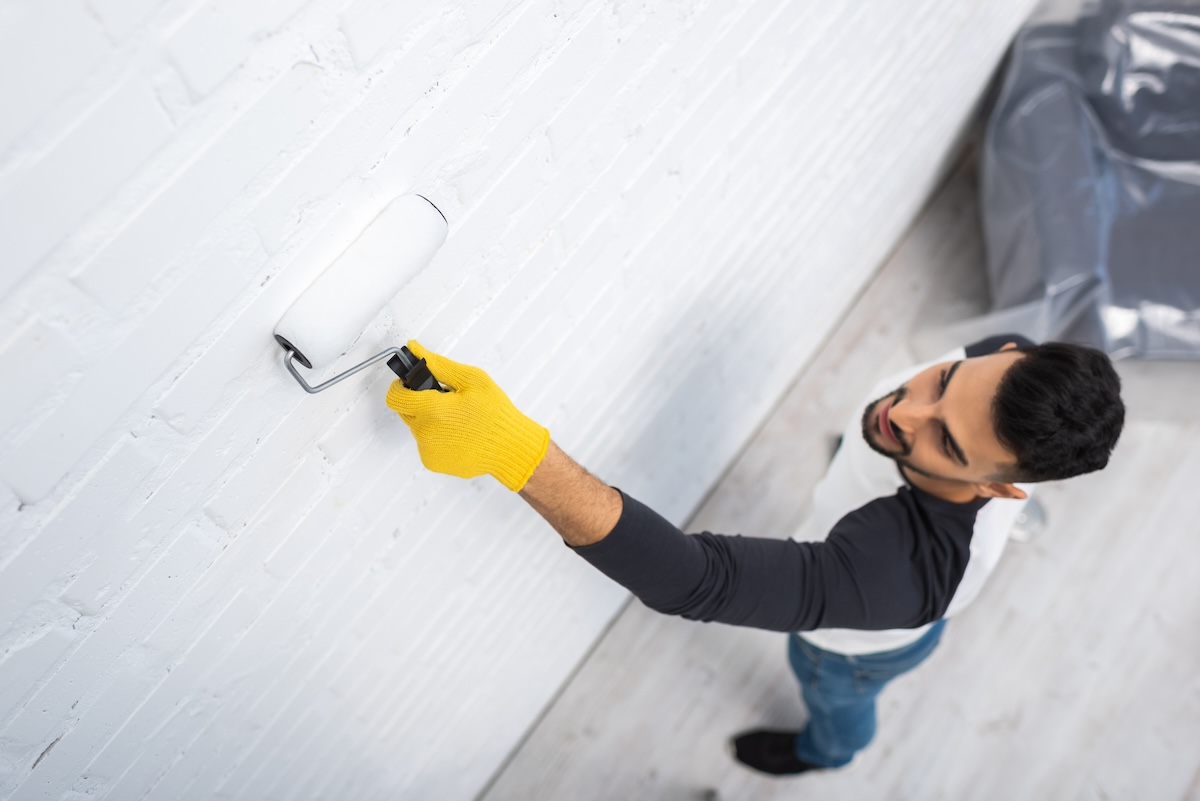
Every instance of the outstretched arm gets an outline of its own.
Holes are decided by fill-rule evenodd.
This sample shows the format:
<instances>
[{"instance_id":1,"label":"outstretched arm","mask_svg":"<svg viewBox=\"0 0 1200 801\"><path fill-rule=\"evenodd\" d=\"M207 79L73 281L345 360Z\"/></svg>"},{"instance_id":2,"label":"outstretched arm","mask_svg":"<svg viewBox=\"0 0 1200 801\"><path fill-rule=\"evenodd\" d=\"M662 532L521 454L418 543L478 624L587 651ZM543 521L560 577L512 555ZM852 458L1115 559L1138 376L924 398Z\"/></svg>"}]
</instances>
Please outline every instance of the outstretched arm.
<instances>
[{"instance_id":1,"label":"outstretched arm","mask_svg":"<svg viewBox=\"0 0 1200 801\"><path fill-rule=\"evenodd\" d=\"M836 529L825 544L701 533L688 535L643 504L596 479L551 442L547 430L520 412L484 371L432 354L413 341L408 345L453 392L410 391L395 381L386 400L412 430L424 465L434 471L462 477L489 474L523 497L577 554L659 612L700 620L785 631L822 627L889 628L922 624L920 592L912 592L914 603L901 603L892 591L876 603L873 589L905 563L905 544L898 540L891 549L880 534L894 528L887 520L869 516L851 522L858 536L845 537Z\"/></svg>"}]
</instances>

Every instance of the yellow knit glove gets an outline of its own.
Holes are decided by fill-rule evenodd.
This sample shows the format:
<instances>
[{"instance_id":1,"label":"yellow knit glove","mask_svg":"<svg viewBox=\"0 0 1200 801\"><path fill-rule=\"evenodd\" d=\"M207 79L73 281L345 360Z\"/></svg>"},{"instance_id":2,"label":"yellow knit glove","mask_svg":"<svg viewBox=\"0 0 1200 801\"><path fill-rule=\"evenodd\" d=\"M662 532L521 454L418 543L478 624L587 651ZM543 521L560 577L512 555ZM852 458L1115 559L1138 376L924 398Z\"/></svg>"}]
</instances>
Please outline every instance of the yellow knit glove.
<instances>
[{"instance_id":1,"label":"yellow knit glove","mask_svg":"<svg viewBox=\"0 0 1200 801\"><path fill-rule=\"evenodd\" d=\"M386 402L410 428L416 441L422 463L432 471L467 478L490 474L511 490L518 491L524 486L546 453L550 439L548 430L519 412L505 394L483 370L458 363L428 351L414 341L409 341L408 348L419 358L424 358L433 375L453 392L444 393L433 390L414 391L406 388L396 379L389 388Z\"/></svg>"}]
</instances>

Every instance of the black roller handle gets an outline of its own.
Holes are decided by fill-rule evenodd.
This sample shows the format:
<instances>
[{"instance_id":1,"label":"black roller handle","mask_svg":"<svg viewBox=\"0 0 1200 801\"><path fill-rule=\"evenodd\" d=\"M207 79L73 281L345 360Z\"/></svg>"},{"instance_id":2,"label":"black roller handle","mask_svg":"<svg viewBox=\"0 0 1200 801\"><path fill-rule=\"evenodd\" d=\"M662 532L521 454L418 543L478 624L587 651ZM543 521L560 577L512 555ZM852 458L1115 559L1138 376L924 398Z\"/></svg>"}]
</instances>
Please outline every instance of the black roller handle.
<instances>
[{"instance_id":1,"label":"black roller handle","mask_svg":"<svg viewBox=\"0 0 1200 801\"><path fill-rule=\"evenodd\" d=\"M435 390L443 392L449 391L438 382L429 369L424 358L419 359L404 345L400 354L394 355L387 361L387 366L397 375L404 386L411 390Z\"/></svg>"}]
</instances>

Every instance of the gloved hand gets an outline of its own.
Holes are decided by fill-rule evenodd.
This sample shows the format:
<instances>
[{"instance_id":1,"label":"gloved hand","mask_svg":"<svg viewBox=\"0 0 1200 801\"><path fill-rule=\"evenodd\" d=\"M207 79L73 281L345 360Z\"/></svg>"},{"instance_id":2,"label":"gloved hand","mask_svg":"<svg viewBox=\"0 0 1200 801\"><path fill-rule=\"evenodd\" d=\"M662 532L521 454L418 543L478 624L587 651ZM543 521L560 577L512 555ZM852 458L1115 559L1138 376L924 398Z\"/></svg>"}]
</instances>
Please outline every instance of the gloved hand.
<instances>
[{"instance_id":1,"label":"gloved hand","mask_svg":"<svg viewBox=\"0 0 1200 801\"><path fill-rule=\"evenodd\" d=\"M408 348L419 358L424 358L433 375L453 392L407 390L397 379L389 388L385 402L411 428L422 462L429 470L465 478L490 474L511 490L518 491L523 487L547 452L550 440L549 431L519 412L505 394L483 370L458 363L428 351L414 341L409 341Z\"/></svg>"}]
</instances>

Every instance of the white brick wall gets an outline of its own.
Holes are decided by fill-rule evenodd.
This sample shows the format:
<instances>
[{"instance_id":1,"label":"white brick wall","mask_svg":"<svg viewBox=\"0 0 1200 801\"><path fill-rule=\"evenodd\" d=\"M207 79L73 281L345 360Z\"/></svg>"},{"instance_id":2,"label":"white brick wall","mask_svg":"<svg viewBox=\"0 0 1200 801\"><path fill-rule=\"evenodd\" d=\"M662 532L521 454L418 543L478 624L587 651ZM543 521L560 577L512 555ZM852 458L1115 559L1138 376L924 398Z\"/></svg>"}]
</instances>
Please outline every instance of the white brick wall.
<instances>
[{"instance_id":1,"label":"white brick wall","mask_svg":"<svg viewBox=\"0 0 1200 801\"><path fill-rule=\"evenodd\" d=\"M0 560L0 796L7 798L472 799L622 604L625 595L576 559L523 503L490 480L458 481L423 472L407 432L381 402L390 375L380 368L311 398L283 370L270 331L285 309L393 195L419 190L447 213L451 235L430 267L389 303L342 362L416 335L427 345L487 368L521 406L594 471L681 522L744 442L917 211L1029 1L891 0L840 6L771 0L639 2L512 0L421 5L370 0L13 0L0 7Z\"/></svg>"}]
</instances>

